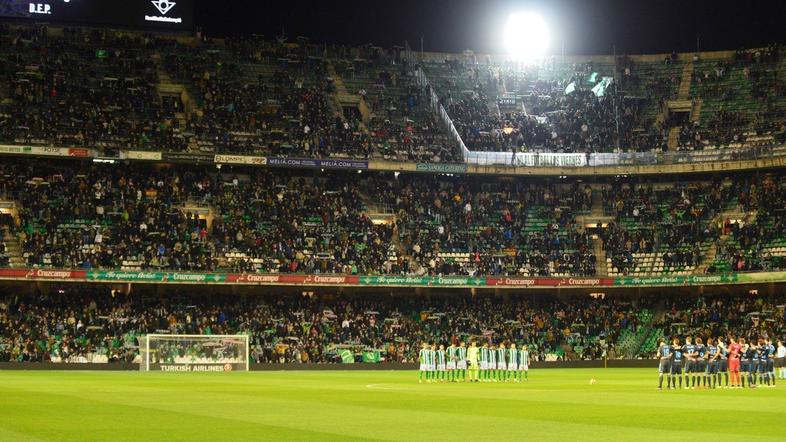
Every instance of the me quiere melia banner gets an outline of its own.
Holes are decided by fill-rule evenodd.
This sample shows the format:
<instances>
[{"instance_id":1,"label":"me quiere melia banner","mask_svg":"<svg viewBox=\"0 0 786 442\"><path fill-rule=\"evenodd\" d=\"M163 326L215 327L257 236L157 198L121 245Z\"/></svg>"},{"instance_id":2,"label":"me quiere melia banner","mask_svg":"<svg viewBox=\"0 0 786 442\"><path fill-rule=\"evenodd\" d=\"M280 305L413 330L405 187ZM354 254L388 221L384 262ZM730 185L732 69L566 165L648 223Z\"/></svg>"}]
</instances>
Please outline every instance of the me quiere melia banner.
<instances>
[{"instance_id":1,"label":"me quiere melia banner","mask_svg":"<svg viewBox=\"0 0 786 442\"><path fill-rule=\"evenodd\" d=\"M388 276L322 274L315 275L245 273L142 272L52 269L0 269L0 280L93 282L98 283L116 282L170 284L199 284L345 286L420 287L459 287L468 288L479 287L498 288L561 287L690 286L724 284L776 282L786 282L786 272L736 273L717 275L663 276L645 277L595 278L588 277L562 278L496 277Z\"/></svg>"}]
</instances>

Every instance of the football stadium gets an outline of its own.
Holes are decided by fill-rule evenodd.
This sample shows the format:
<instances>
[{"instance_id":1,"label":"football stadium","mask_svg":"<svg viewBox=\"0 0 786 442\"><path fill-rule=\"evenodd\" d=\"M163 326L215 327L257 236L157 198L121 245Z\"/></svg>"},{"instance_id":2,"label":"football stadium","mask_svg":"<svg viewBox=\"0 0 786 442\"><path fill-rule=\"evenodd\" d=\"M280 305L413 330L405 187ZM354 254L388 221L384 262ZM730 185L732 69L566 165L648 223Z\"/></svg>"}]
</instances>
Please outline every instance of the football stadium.
<instances>
[{"instance_id":1,"label":"football stadium","mask_svg":"<svg viewBox=\"0 0 786 442\"><path fill-rule=\"evenodd\" d=\"M786 52L782 23L786 9L781 3L725 6L722 2L510 1L259 2L180 0L0 0L0 441L249 440L784 440L786 433Z\"/></svg>"}]
</instances>

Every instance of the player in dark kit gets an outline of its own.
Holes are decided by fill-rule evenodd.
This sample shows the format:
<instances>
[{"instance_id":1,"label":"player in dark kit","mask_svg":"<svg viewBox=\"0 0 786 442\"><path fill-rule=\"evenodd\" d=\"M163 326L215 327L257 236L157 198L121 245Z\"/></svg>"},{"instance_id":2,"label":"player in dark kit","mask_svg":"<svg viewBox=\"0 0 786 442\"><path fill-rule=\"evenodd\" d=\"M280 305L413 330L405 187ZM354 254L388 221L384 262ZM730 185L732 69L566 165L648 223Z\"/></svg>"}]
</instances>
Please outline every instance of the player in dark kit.
<instances>
[{"instance_id":1,"label":"player in dark kit","mask_svg":"<svg viewBox=\"0 0 786 442\"><path fill-rule=\"evenodd\" d=\"M750 375L750 359L749 346L746 342L744 338L740 338L739 341L741 347L740 356L740 368L741 376L740 376L742 388L745 388L745 382L747 378L750 384L749 373Z\"/></svg>"},{"instance_id":2,"label":"player in dark kit","mask_svg":"<svg viewBox=\"0 0 786 442\"><path fill-rule=\"evenodd\" d=\"M725 344L723 338L717 338L717 344L719 357L718 362L718 366L717 383L719 387L722 373L725 379L725 383L724 388L729 388L729 374L728 353L728 349Z\"/></svg>"},{"instance_id":3,"label":"player in dark kit","mask_svg":"<svg viewBox=\"0 0 786 442\"><path fill-rule=\"evenodd\" d=\"M664 376L668 376L667 383L667 389L671 389L672 380L670 375L672 368L672 361L673 355L671 346L667 344L665 340L661 339L659 343L658 354L660 360L658 372L659 378L658 389L661 390Z\"/></svg>"},{"instance_id":4,"label":"player in dark kit","mask_svg":"<svg viewBox=\"0 0 786 442\"><path fill-rule=\"evenodd\" d=\"M708 338L706 347L707 351L707 364L705 380L709 384L708 386L714 389L719 382L719 375L718 371L719 367L719 347L715 345L712 339Z\"/></svg>"},{"instance_id":5,"label":"player in dark kit","mask_svg":"<svg viewBox=\"0 0 786 442\"><path fill-rule=\"evenodd\" d=\"M776 348L773 343L771 339L767 338L766 343L768 350L768 355L767 364L768 378L774 388L776 380L775 371L775 365L774 360L776 352Z\"/></svg>"},{"instance_id":6,"label":"player in dark kit","mask_svg":"<svg viewBox=\"0 0 786 442\"><path fill-rule=\"evenodd\" d=\"M677 389L677 379L679 379L679 388L682 388L683 360L683 348L680 346L679 339L675 338L671 349L672 353L671 368L671 374L670 378L673 386Z\"/></svg>"},{"instance_id":7,"label":"player in dark kit","mask_svg":"<svg viewBox=\"0 0 786 442\"><path fill-rule=\"evenodd\" d=\"M768 367L768 363L770 348L765 339L761 338L759 340L758 378L758 384L770 386L770 379Z\"/></svg>"},{"instance_id":8,"label":"player in dark kit","mask_svg":"<svg viewBox=\"0 0 786 442\"><path fill-rule=\"evenodd\" d=\"M696 340L694 355L695 353L695 358L692 377L692 388L699 387L707 387L707 379L706 372L707 368L706 359L707 349L701 337L697 337Z\"/></svg>"},{"instance_id":9,"label":"player in dark kit","mask_svg":"<svg viewBox=\"0 0 786 442\"><path fill-rule=\"evenodd\" d=\"M694 371L695 347L692 343L691 337L686 337L685 341L685 345L683 345L682 350L685 360L684 364L685 388L687 389L691 388L691 375Z\"/></svg>"},{"instance_id":10,"label":"player in dark kit","mask_svg":"<svg viewBox=\"0 0 786 442\"><path fill-rule=\"evenodd\" d=\"M756 388L756 376L758 369L758 348L754 342L750 342L744 354L748 361L748 378L749 388Z\"/></svg>"}]
</instances>

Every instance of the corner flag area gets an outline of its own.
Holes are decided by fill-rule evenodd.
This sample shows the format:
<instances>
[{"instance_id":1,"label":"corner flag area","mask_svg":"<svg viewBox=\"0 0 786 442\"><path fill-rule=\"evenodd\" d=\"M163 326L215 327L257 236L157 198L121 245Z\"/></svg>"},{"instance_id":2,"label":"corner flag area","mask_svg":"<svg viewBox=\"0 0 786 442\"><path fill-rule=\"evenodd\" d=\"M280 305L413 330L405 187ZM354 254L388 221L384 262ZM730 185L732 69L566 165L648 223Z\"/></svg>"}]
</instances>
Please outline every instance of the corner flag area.
<instances>
[{"instance_id":1,"label":"corner flag area","mask_svg":"<svg viewBox=\"0 0 786 442\"><path fill-rule=\"evenodd\" d=\"M619 440L649 440L660 437L669 440L782 440L786 411L786 380L775 388L657 391L657 373L651 369L546 369L532 371L528 383L452 383L418 384L415 371L317 371L202 373L0 371L0 440L24 441L29 440L203 440L515 440L608 440L612 435ZM755 416L755 432L738 424L740 416Z\"/></svg>"}]
</instances>

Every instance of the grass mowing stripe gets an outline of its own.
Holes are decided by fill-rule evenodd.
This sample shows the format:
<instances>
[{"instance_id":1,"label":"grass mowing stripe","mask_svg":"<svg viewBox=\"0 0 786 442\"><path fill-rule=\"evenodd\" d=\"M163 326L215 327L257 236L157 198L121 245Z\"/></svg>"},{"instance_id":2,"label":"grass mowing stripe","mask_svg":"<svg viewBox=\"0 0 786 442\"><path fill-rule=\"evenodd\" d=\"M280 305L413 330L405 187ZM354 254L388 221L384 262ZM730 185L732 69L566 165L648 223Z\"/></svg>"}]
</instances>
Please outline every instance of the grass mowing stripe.
<instances>
[{"instance_id":1,"label":"grass mowing stripe","mask_svg":"<svg viewBox=\"0 0 786 442\"><path fill-rule=\"evenodd\" d=\"M40 442L45 440L33 436L29 434L19 433L6 428L0 427L0 441L6 441L29 442ZM0 420L0 425L2 425L2 420Z\"/></svg>"},{"instance_id":2,"label":"grass mowing stripe","mask_svg":"<svg viewBox=\"0 0 786 442\"><path fill-rule=\"evenodd\" d=\"M82 397L77 402L72 394L50 393L33 403L26 397L11 395L4 397L11 403L18 404L11 408L6 408L0 404L0 414L5 417L0 422L0 436L4 431L14 434L34 435L39 440L158 440L165 436L167 440L220 440L230 436L234 439L258 440L262 434L266 440L374 440L370 438L355 438L340 431L316 431L309 429L295 428L233 417L210 416L204 413L196 414L190 412L122 403L109 398L97 399ZM79 434L69 433L75 425L82 429ZM49 410L45 415L35 416L44 409Z\"/></svg>"}]
</instances>

